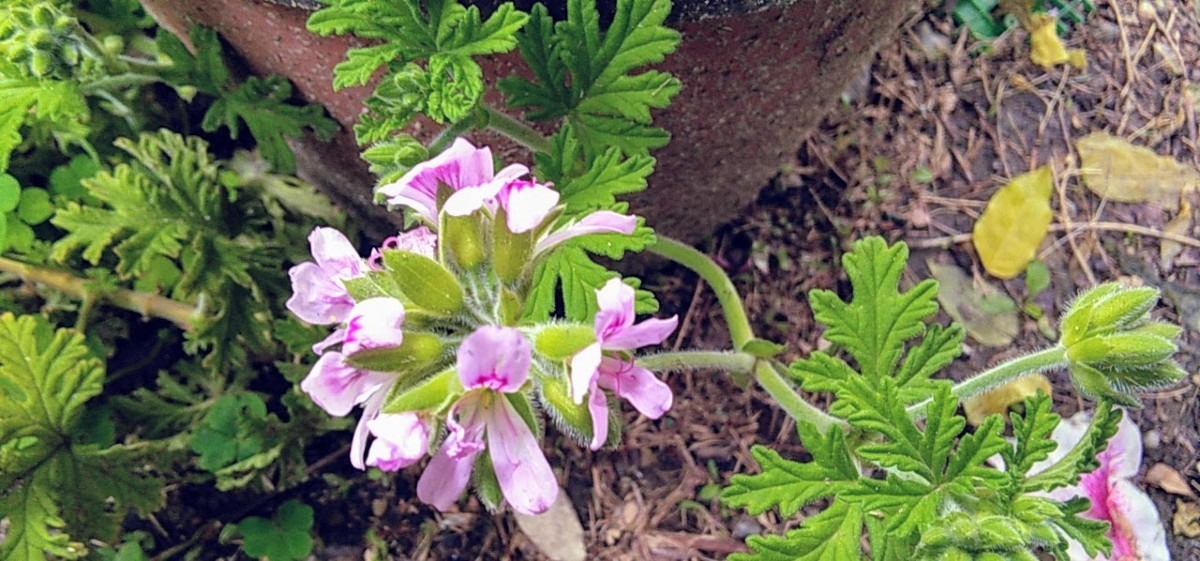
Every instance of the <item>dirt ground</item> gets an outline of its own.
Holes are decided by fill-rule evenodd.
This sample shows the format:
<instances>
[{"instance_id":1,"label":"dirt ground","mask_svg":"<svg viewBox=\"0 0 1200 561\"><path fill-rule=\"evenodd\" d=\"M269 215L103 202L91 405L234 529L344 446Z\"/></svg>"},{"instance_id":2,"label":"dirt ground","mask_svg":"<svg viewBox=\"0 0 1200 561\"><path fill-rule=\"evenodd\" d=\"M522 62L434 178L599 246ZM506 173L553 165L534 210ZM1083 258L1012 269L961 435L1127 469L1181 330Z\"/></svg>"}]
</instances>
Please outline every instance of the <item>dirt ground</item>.
<instances>
[{"instance_id":1,"label":"dirt ground","mask_svg":"<svg viewBox=\"0 0 1200 561\"><path fill-rule=\"evenodd\" d=\"M1193 166L1200 166L1196 105L1200 97L1200 6L1184 0L1120 1L1099 3L1085 25L1072 30L1067 46L1085 49L1089 65L1082 71L1066 66L1046 71L1030 63L1026 33L1016 29L985 48L938 10L915 19L880 54L817 132L798 143L797 155L743 218L714 237L708 249L730 263L761 336L787 343L790 358L813 350L820 341L804 296L812 288L846 289L845 277L831 264L859 237L876 233L914 246L909 281L924 277L926 260L953 263L983 278L982 268L967 235L987 199L1011 177L1050 162L1061 187L1053 199L1055 223L1038 256L1052 269L1052 287L1037 300L1052 319L1080 288L1119 278L1163 287L1168 299L1159 314L1188 326L1180 358L1189 372L1197 372L1200 329L1200 248L1195 227L1180 235L1192 242L1165 264L1159 258L1161 233L1173 216L1156 206L1104 202L1078 185L1073 140L1092 131L1106 131ZM748 450L753 443L771 444L787 457L802 455L791 421L759 390L742 391L721 375L704 372L666 375L676 394L676 406L661 421L651 422L626 409L627 430L620 448L593 453L561 436L546 449L583 522L590 559L721 559L744 548L742 537L758 532L779 533L798 523L770 512L754 518L723 507L714 494L735 472L755 470ZM414 500L417 471L409 470L393 480L333 479L308 491L322 497L317 529L326 545L318 554L321 559L361 559L364 553L361 537L371 528L370 550L386 549L395 560L544 559L508 514L490 515L472 499L461 512L440 514ZM1132 414L1147 438L1142 474L1159 462L1179 473L1196 489L1200 478L1199 375L1145 397L1146 408ZM722 348L728 341L714 298L694 277L674 268L646 281L663 295L664 313L679 313L682 325L670 345L679 348ZM1014 345L993 349L968 341L966 357L949 372L956 378L1049 342L1027 317ZM1169 526L1180 504L1196 500L1169 493L1139 477L1137 482L1158 504L1174 560L1200 560L1200 541L1179 536ZM1059 412L1067 416L1083 405L1062 373L1050 375ZM1027 292L1022 280L994 281L1019 302Z\"/></svg>"}]
</instances>

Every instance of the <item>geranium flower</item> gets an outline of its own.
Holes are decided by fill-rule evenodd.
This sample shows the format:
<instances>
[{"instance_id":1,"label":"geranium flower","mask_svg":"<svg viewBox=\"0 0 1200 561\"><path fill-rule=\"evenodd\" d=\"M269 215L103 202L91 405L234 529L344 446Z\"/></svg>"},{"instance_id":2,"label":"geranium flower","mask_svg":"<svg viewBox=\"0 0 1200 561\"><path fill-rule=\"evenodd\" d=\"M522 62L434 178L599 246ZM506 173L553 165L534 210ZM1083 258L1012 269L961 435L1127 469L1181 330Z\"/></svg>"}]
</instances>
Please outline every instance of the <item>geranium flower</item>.
<instances>
[{"instance_id":1,"label":"geranium flower","mask_svg":"<svg viewBox=\"0 0 1200 561\"><path fill-rule=\"evenodd\" d=\"M613 233L628 235L633 233L637 225L637 217L625 215L610 211L595 211L578 220L572 221L550 232L536 242L533 257L534 259L566 241L575 237L592 234Z\"/></svg>"},{"instance_id":2,"label":"geranium flower","mask_svg":"<svg viewBox=\"0 0 1200 561\"><path fill-rule=\"evenodd\" d=\"M407 206L415 211L430 224L437 224L437 194L439 185L445 184L456 192L466 189L484 187L490 191L498 191L500 187L528 173L528 167L518 164L509 165L496 174L490 148L477 148L465 139L459 138L446 150L434 158L416 165L398 180L380 188L378 192L388 197L388 204Z\"/></svg>"},{"instance_id":3,"label":"geranium flower","mask_svg":"<svg viewBox=\"0 0 1200 561\"><path fill-rule=\"evenodd\" d=\"M452 216L467 216L482 208L486 208L494 214L499 207L505 210L507 228L514 233L522 233L532 230L541 224L557 204L561 196L547 185L519 179L514 179L505 183L494 182L477 187L461 189L448 198L444 207L445 212Z\"/></svg>"},{"instance_id":4,"label":"geranium flower","mask_svg":"<svg viewBox=\"0 0 1200 561\"><path fill-rule=\"evenodd\" d=\"M379 248L373 250L368 260L371 266L377 269L381 269L382 250L402 250L421 255L436 260L438 237L436 233L424 226L420 226L385 239Z\"/></svg>"},{"instance_id":5,"label":"geranium flower","mask_svg":"<svg viewBox=\"0 0 1200 561\"><path fill-rule=\"evenodd\" d=\"M422 414L413 412L395 414L380 414L364 423L366 427L375 438L367 454L366 465L376 467L384 471L396 471L412 465L424 457L428 449L430 428L430 423Z\"/></svg>"},{"instance_id":6,"label":"geranium flower","mask_svg":"<svg viewBox=\"0 0 1200 561\"><path fill-rule=\"evenodd\" d=\"M1110 522L1109 538L1114 546L1110 555L1088 556L1079 543L1072 541L1068 552L1071 561L1169 561L1170 557L1165 540L1165 530L1155 506L1148 496L1129 479L1138 474L1142 456L1141 433L1126 411L1119 425L1118 431L1097 458L1101 466L1090 473L1083 475L1077 485L1054 490L1050 494L1054 499L1064 501L1076 497L1088 498L1092 505L1083 517ZM1081 413L1060 423L1051 436L1060 445L1048 459L1033 466L1031 473L1040 472L1061 458L1075 446L1086 431L1090 419L1086 413Z\"/></svg>"},{"instance_id":7,"label":"geranium flower","mask_svg":"<svg viewBox=\"0 0 1200 561\"><path fill-rule=\"evenodd\" d=\"M576 403L581 403L585 395L590 392L588 404L593 423L593 438L589 448L595 450L603 446L608 430L608 401L602 389L606 389L627 400L642 414L652 419L660 418L673 404L673 396L669 387L648 370L636 365L631 358L620 352L605 355L603 351L630 351L644 346L660 344L676 327L678 322L676 315L666 319L650 319L635 324L635 290L615 277L597 292L599 310L595 317L596 342L581 350L571 359L571 378L572 396Z\"/></svg>"},{"instance_id":8,"label":"geranium flower","mask_svg":"<svg viewBox=\"0 0 1200 561\"><path fill-rule=\"evenodd\" d=\"M439 450L432 458L418 482L417 493L421 500L445 511L459 498L466 487L477 455L486 447L490 454L496 477L505 500L519 513L538 514L545 511L557 498L558 488L554 474L530 428L508 400L506 394L519 392L528 377L532 358L530 344L518 330L506 327L484 326L477 329L462 342L457 354L457 372L462 385L467 391L452 406L446 423L449 433Z\"/></svg>"},{"instance_id":9,"label":"geranium flower","mask_svg":"<svg viewBox=\"0 0 1200 561\"><path fill-rule=\"evenodd\" d=\"M287 308L302 320L311 324L335 324L343 322L355 304L354 299L347 293L341 281L366 274L367 266L345 235L333 228L317 227L308 237L315 262L300 263L289 270L293 294L286 303Z\"/></svg>"}]
</instances>

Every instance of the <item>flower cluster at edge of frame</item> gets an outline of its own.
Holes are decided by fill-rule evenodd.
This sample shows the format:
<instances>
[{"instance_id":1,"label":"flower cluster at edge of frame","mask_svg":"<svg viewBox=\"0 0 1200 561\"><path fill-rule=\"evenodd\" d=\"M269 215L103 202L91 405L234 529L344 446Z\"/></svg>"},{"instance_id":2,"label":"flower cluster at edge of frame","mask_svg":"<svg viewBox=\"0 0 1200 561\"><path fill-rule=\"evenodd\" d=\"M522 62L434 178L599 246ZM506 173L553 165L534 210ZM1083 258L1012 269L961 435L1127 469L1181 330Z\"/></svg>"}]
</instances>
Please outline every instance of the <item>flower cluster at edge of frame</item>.
<instances>
[{"instance_id":1,"label":"flower cluster at edge of frame","mask_svg":"<svg viewBox=\"0 0 1200 561\"><path fill-rule=\"evenodd\" d=\"M350 455L354 467L374 466L388 472L405 468L424 458L446 430L416 486L419 499L443 511L456 503L477 469L491 470L504 500L520 513L543 513L557 498L558 484L536 437L540 430L529 398L538 398L554 418L574 417L578 435L596 450L609 439L608 393L627 400L644 415L657 420L669 409L674 398L668 386L633 361L632 350L662 342L676 327L678 318L634 320L635 289L615 278L597 291L598 311L591 326L553 323L529 326L515 321L512 301L527 290L533 265L567 239L596 234L633 234L637 218L600 210L574 220L562 220L557 191L526 178L528 168L513 164L495 172L490 150L459 139L446 151L379 190L391 204L410 207L426 224L388 239L365 260L340 231L318 227L309 237L313 259L289 270L293 293L286 306L306 323L337 326L332 334L312 348L320 357L300 386L322 409L334 416L346 416L358 405L364 409L353 437ZM488 237L496 244L488 256ZM575 407L573 417L560 409Z\"/></svg>"}]
</instances>

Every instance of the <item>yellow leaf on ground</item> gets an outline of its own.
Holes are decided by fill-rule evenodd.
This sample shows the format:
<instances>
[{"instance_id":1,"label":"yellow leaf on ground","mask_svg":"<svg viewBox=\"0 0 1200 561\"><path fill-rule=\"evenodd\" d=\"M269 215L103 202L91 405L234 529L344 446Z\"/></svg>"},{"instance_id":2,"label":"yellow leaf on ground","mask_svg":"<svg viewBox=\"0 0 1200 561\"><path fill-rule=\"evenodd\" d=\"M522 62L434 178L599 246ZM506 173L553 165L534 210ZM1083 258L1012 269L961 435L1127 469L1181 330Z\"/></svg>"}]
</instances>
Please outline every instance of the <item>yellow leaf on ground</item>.
<instances>
[{"instance_id":1,"label":"yellow leaf on ground","mask_svg":"<svg viewBox=\"0 0 1200 561\"><path fill-rule=\"evenodd\" d=\"M1076 141L1084 185L1099 196L1115 202L1135 203L1150 202L1171 210L1177 209L1182 194L1195 189L1200 182L1200 172L1165 156L1161 156L1146 148L1134 145L1123 139L1101 132L1094 132Z\"/></svg>"},{"instance_id":2,"label":"yellow leaf on ground","mask_svg":"<svg viewBox=\"0 0 1200 561\"><path fill-rule=\"evenodd\" d=\"M1182 198L1178 214L1168 222L1164 228L1164 232L1183 236L1188 236L1192 227L1192 208L1188 198ZM1163 239L1160 244L1160 267L1166 271L1173 269L1175 259L1183 250L1182 244L1173 240Z\"/></svg>"},{"instance_id":3,"label":"yellow leaf on ground","mask_svg":"<svg viewBox=\"0 0 1200 561\"><path fill-rule=\"evenodd\" d=\"M993 414L1002 414L1007 420L1007 413L1010 407L1041 391L1047 395L1051 395L1051 385L1047 378L1039 373L1023 377L966 400L964 408L968 422L973 426L978 426L989 416Z\"/></svg>"},{"instance_id":4,"label":"yellow leaf on ground","mask_svg":"<svg viewBox=\"0 0 1200 561\"><path fill-rule=\"evenodd\" d=\"M1009 297L992 285L969 276L957 266L929 261L928 266L932 277L939 283L938 300L942 307L953 320L963 326L968 336L983 345L996 347L1010 345L1019 331L1017 306Z\"/></svg>"},{"instance_id":5,"label":"yellow leaf on ground","mask_svg":"<svg viewBox=\"0 0 1200 561\"><path fill-rule=\"evenodd\" d=\"M1049 201L1053 186L1053 175L1048 165L1016 177L994 194L973 229L973 243L987 272L1002 279L1011 279L1023 272L1047 233L1052 216Z\"/></svg>"},{"instance_id":6,"label":"yellow leaf on ground","mask_svg":"<svg viewBox=\"0 0 1200 561\"><path fill-rule=\"evenodd\" d=\"M1176 511L1172 523L1173 530L1176 535L1194 539L1200 536L1200 505L1193 502L1185 502L1181 500L1176 500Z\"/></svg>"},{"instance_id":7,"label":"yellow leaf on ground","mask_svg":"<svg viewBox=\"0 0 1200 561\"><path fill-rule=\"evenodd\" d=\"M1056 26L1056 17L1042 13L1035 13L1030 16L1030 22L1032 26L1030 30L1031 60L1038 65L1048 69L1071 61L1071 57L1058 36Z\"/></svg>"}]
</instances>

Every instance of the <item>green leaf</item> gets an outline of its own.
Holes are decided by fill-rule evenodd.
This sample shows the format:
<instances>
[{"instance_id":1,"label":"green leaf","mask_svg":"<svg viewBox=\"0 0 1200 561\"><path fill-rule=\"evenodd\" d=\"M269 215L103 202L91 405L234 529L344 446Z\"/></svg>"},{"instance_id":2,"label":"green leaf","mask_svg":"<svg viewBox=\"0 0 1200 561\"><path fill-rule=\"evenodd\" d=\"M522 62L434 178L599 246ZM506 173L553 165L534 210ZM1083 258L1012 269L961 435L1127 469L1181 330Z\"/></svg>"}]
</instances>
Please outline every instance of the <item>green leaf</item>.
<instances>
[{"instance_id":1,"label":"green leaf","mask_svg":"<svg viewBox=\"0 0 1200 561\"><path fill-rule=\"evenodd\" d=\"M100 169L99 164L91 157L80 155L74 157L66 164L57 167L52 171L49 180L51 194L72 199L79 199L85 196L86 191L80 182L95 175Z\"/></svg>"},{"instance_id":2,"label":"green leaf","mask_svg":"<svg viewBox=\"0 0 1200 561\"><path fill-rule=\"evenodd\" d=\"M384 250L383 261L390 273L393 280L407 298L417 306L438 314L447 315L453 314L462 308L464 300L464 292L456 277L438 262L420 254L399 250Z\"/></svg>"},{"instance_id":3,"label":"green leaf","mask_svg":"<svg viewBox=\"0 0 1200 561\"><path fill-rule=\"evenodd\" d=\"M881 238L871 237L855 242L854 251L843 256L842 262L853 288L853 300L845 303L829 290L814 290L809 294L816 321L828 326L823 336L829 341L842 346L855 358L863 376L873 380L891 374L898 363L906 341L925 331L924 319L933 315L938 310L936 302L937 284L929 280L922 281L907 292L899 292L899 281L906 264L909 249L902 243L888 247Z\"/></svg>"},{"instance_id":4,"label":"green leaf","mask_svg":"<svg viewBox=\"0 0 1200 561\"><path fill-rule=\"evenodd\" d=\"M6 213L14 211L17 207L19 203L21 194L21 187L17 179L7 173L0 175L0 213Z\"/></svg>"},{"instance_id":5,"label":"green leaf","mask_svg":"<svg viewBox=\"0 0 1200 561\"><path fill-rule=\"evenodd\" d=\"M763 446L755 446L750 450L763 472L757 475L734 475L730 486L722 491L721 500L729 506L744 508L755 515L772 508L778 508L782 516L792 516L803 506L819 499L834 497L856 484L860 476L840 428L834 427L822 436L810 423L799 423L799 428L803 442L813 458L810 462L800 463L784 459L777 453Z\"/></svg>"},{"instance_id":6,"label":"green leaf","mask_svg":"<svg viewBox=\"0 0 1200 561\"><path fill-rule=\"evenodd\" d=\"M199 466L206 470L215 471L259 453L263 447L263 441L253 428L267 417L265 404L257 394L245 393L237 396L229 395L220 397L211 407L199 426L192 435L190 442L191 449L200 455Z\"/></svg>"},{"instance_id":7,"label":"green leaf","mask_svg":"<svg viewBox=\"0 0 1200 561\"><path fill-rule=\"evenodd\" d=\"M653 157L642 155L622 158L619 150L610 147L599 155L591 164L585 173L561 184L559 188L561 195L560 204L566 205L566 215L572 216L596 209L614 209L619 196L642 191L647 187L647 179L654 169L656 163Z\"/></svg>"},{"instance_id":8,"label":"green leaf","mask_svg":"<svg viewBox=\"0 0 1200 561\"><path fill-rule=\"evenodd\" d=\"M22 142L21 127L31 118L36 121L50 123L55 131L69 132L68 136L82 139L81 128L86 131L85 124L89 116L88 106L77 85L73 82L27 79L0 79L0 172L7 170L11 154Z\"/></svg>"},{"instance_id":9,"label":"green leaf","mask_svg":"<svg viewBox=\"0 0 1200 561\"><path fill-rule=\"evenodd\" d=\"M614 259L620 259L626 251L640 251L654 241L653 231L640 225L633 235L609 234L586 235L574 238L553 249L548 255L541 257L536 266L531 285L530 293L526 300L525 319L537 321L545 320L554 312L560 286L565 317L572 321L584 321L598 310L595 292L610 279L618 275L593 261L588 252L595 253Z\"/></svg>"},{"instance_id":10,"label":"green leaf","mask_svg":"<svg viewBox=\"0 0 1200 561\"><path fill-rule=\"evenodd\" d=\"M276 172L291 173L295 171L295 158L284 137L300 137L306 129L312 130L321 139L328 140L337 129L336 123L327 117L319 105L293 106L287 102L292 96L292 88L285 78L273 75L266 78L251 77L231 91L227 92L214 102L205 115L201 125L206 132L213 132L222 126L228 127L232 138L237 139L241 128L239 123L243 122L256 141L259 149Z\"/></svg>"},{"instance_id":11,"label":"green leaf","mask_svg":"<svg viewBox=\"0 0 1200 561\"><path fill-rule=\"evenodd\" d=\"M160 27L155 38L159 52L171 60L171 67L161 72L163 79L177 89L192 88L213 96L219 96L228 88L230 80L229 72L222 57L220 40L214 30L194 25L189 31L189 39L195 50L194 55L174 34Z\"/></svg>"},{"instance_id":12,"label":"green leaf","mask_svg":"<svg viewBox=\"0 0 1200 561\"><path fill-rule=\"evenodd\" d=\"M804 520L800 527L783 536L752 536L746 540L753 552L748 554L736 553L729 557L729 561L860 561L862 553L860 542L864 518L864 513L860 506L836 499L831 506L818 514Z\"/></svg>"},{"instance_id":13,"label":"green leaf","mask_svg":"<svg viewBox=\"0 0 1200 561\"><path fill-rule=\"evenodd\" d=\"M537 83L512 76L501 80L499 86L508 96L510 106L529 109L531 119L551 119L564 116L577 135L586 154L592 158L612 146L628 156L646 154L649 150L665 145L670 136L661 129L649 126L651 110L665 107L680 88L679 81L667 74L654 70L633 74L637 69L660 62L677 47L680 34L662 25L670 9L670 0L618 0L612 22L602 31L594 0L570 0L567 4L567 20L553 24L546 10L534 8L529 24L519 37L521 51L533 70Z\"/></svg>"},{"instance_id":14,"label":"green leaf","mask_svg":"<svg viewBox=\"0 0 1200 561\"><path fill-rule=\"evenodd\" d=\"M312 529L314 518L313 508L294 499L290 499L282 504L273 519L269 520L259 517L248 517L237 524L238 531L243 537L242 548L246 555L255 558L265 558L271 561L292 561L306 558L311 552L313 544Z\"/></svg>"},{"instance_id":15,"label":"green leaf","mask_svg":"<svg viewBox=\"0 0 1200 561\"><path fill-rule=\"evenodd\" d=\"M1091 472L1100 466L1097 455L1105 449L1108 441L1116 432L1123 413L1120 409L1114 408L1109 400L1101 400L1094 411L1090 425L1075 447L1056 462L1034 476L1026 478L1021 487L1026 492L1051 490L1076 484L1081 474Z\"/></svg>"},{"instance_id":16,"label":"green leaf","mask_svg":"<svg viewBox=\"0 0 1200 561\"><path fill-rule=\"evenodd\" d=\"M1006 471L1016 477L1024 477L1035 463L1045 460L1057 447L1057 443L1050 437L1062 418L1052 411L1052 399L1044 393L1039 392L1024 401L1024 415L1013 411L1010 416L1016 443L1015 447L1002 451L1005 462Z\"/></svg>"},{"instance_id":17,"label":"green leaf","mask_svg":"<svg viewBox=\"0 0 1200 561\"><path fill-rule=\"evenodd\" d=\"M20 198L20 205L17 210L17 214L22 221L31 226L40 224L48 219L54 214L55 208L50 199L50 195L46 190L39 188L28 188L21 191Z\"/></svg>"}]
</instances>

